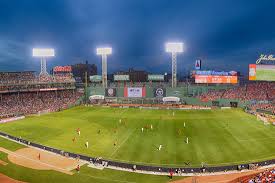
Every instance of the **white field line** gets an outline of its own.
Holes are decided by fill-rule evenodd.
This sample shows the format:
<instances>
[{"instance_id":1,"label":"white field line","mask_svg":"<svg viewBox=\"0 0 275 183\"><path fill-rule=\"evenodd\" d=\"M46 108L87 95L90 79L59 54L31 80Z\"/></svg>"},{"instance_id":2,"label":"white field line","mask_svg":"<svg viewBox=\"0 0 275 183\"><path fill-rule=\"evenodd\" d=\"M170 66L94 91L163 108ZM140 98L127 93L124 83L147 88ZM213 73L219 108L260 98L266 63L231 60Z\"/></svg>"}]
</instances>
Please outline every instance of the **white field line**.
<instances>
[{"instance_id":1,"label":"white field line","mask_svg":"<svg viewBox=\"0 0 275 183\"><path fill-rule=\"evenodd\" d=\"M275 137L269 137L267 138L262 138L256 139L258 138L254 139L255 138L251 139L237 139L240 141L259 141L266 140L275 139Z\"/></svg>"},{"instance_id":2,"label":"white field line","mask_svg":"<svg viewBox=\"0 0 275 183\"><path fill-rule=\"evenodd\" d=\"M124 145L124 144L129 138L135 130L132 130L122 142L112 153L109 157L111 158L118 150L118 148L119 150L121 146Z\"/></svg>"}]
</instances>

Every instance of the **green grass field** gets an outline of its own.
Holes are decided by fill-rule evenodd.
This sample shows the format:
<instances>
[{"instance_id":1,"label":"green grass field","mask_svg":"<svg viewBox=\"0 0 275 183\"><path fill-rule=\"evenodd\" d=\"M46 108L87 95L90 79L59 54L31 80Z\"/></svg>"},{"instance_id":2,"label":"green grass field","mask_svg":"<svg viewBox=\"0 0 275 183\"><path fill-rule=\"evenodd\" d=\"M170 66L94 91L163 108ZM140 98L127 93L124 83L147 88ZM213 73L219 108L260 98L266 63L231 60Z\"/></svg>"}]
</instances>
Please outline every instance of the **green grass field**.
<instances>
[{"instance_id":1,"label":"green grass field","mask_svg":"<svg viewBox=\"0 0 275 183\"><path fill-rule=\"evenodd\" d=\"M108 169L100 170L90 168L85 165L81 168L80 173L76 173L72 176L54 171L41 170L37 170L31 169L16 165L10 162L7 157L7 154L3 153L0 153L0 159L9 163L5 166L0 166L0 173L4 174L14 179L26 182L33 183L59 183L63 182L70 183L85 183L89 182L94 183L94 182L99 183L156 183L166 183L171 180L166 176L147 175L143 174L133 173L121 171L112 170ZM2 138L0 138L0 146L13 151L25 147L18 144ZM173 180L181 179L184 177L174 177Z\"/></svg>"},{"instance_id":2,"label":"green grass field","mask_svg":"<svg viewBox=\"0 0 275 183\"><path fill-rule=\"evenodd\" d=\"M175 116L172 115L173 111L167 110L126 109L95 107L77 107L65 111L49 114L38 117L27 117L26 119L10 123L0 125L1 131L39 143L72 152L126 162L139 164L171 166L185 166L185 162L190 162L190 166L200 166L202 161L208 165L219 165L234 164L255 161L270 159L275 157L275 148L274 144L275 136L275 128L271 125L265 125L253 116L246 113L239 109L219 110L201 110L175 111ZM142 127L150 126L152 123L153 129L145 129L143 133L140 131ZM79 138L76 132L77 127L81 129L81 135ZM89 141L89 149L85 148L85 141ZM160 144L164 147L159 152L157 148ZM189 144L184 143L187 136L189 139ZM76 142L71 141L76 136ZM121 124L118 119L122 119ZM114 147L114 142L118 143Z\"/></svg>"}]
</instances>

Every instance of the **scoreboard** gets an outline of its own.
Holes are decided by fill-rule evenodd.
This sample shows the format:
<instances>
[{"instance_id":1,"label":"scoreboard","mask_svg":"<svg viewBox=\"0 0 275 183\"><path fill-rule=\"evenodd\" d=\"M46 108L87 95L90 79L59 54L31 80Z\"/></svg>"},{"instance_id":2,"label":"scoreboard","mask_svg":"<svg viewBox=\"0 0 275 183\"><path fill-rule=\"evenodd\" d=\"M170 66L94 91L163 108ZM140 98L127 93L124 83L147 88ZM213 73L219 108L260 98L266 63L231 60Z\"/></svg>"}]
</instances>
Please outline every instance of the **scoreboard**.
<instances>
[{"instance_id":1,"label":"scoreboard","mask_svg":"<svg viewBox=\"0 0 275 183\"><path fill-rule=\"evenodd\" d=\"M195 83L207 83L212 84L210 83L215 84L237 84L238 82L238 77L236 76L225 76L209 75L195 75Z\"/></svg>"}]
</instances>

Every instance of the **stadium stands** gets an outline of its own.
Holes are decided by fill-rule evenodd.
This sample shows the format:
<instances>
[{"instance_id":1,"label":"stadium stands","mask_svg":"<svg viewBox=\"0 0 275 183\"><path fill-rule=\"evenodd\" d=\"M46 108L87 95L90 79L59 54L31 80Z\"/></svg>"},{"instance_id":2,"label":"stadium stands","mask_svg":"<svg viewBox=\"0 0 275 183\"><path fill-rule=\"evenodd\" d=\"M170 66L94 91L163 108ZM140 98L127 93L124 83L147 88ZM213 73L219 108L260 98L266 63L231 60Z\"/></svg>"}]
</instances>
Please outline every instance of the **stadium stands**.
<instances>
[{"instance_id":1,"label":"stadium stands","mask_svg":"<svg viewBox=\"0 0 275 183\"><path fill-rule=\"evenodd\" d=\"M55 74L53 78L53 81L56 82L73 82L71 81L75 82L75 81L71 73L65 73L61 74Z\"/></svg>"},{"instance_id":2,"label":"stadium stands","mask_svg":"<svg viewBox=\"0 0 275 183\"><path fill-rule=\"evenodd\" d=\"M223 90L222 91L210 90L210 91L199 96L199 99L203 102L213 101L219 99L223 96L224 92L227 92ZM231 90L230 88L229 90Z\"/></svg>"},{"instance_id":3,"label":"stadium stands","mask_svg":"<svg viewBox=\"0 0 275 183\"><path fill-rule=\"evenodd\" d=\"M254 111L256 111L257 109L266 110L264 111L269 111L275 114L275 105L271 103L267 104L258 104L250 105L249 107Z\"/></svg>"},{"instance_id":4,"label":"stadium stands","mask_svg":"<svg viewBox=\"0 0 275 183\"><path fill-rule=\"evenodd\" d=\"M221 98L230 99L236 99L244 101L256 100L257 101L266 100L270 100L274 99L275 93L275 83L273 82L258 82L256 83L249 83L243 86L240 86L226 90L216 91L210 91L199 96L198 96L201 100L206 101L211 101L216 100Z\"/></svg>"},{"instance_id":5,"label":"stadium stands","mask_svg":"<svg viewBox=\"0 0 275 183\"><path fill-rule=\"evenodd\" d=\"M21 72L0 72L0 83L1 85L12 84L22 84L41 83L46 83L53 82L51 83L58 82L64 83L69 82L75 82L75 80L72 76L72 75L68 73L53 75L55 76L49 76L51 75L37 77L35 76L35 72L33 71L25 71Z\"/></svg>"},{"instance_id":6,"label":"stadium stands","mask_svg":"<svg viewBox=\"0 0 275 183\"><path fill-rule=\"evenodd\" d=\"M33 71L26 71L22 72L0 72L0 117L7 117L20 114L31 114L38 113L42 111L46 111L51 112L60 110L68 107L74 104L80 96L79 92L75 92L75 81L70 73L58 74L53 76L49 75L41 76L37 77Z\"/></svg>"},{"instance_id":7,"label":"stadium stands","mask_svg":"<svg viewBox=\"0 0 275 183\"><path fill-rule=\"evenodd\" d=\"M12 93L10 93L1 95L0 102L0 113L3 117L4 115L17 114L33 114L38 113L42 111L46 111L51 112L56 111L67 108L71 105L75 104L75 103L80 96L80 94L71 90L64 90L62 91L56 91L34 92Z\"/></svg>"},{"instance_id":8,"label":"stadium stands","mask_svg":"<svg viewBox=\"0 0 275 183\"><path fill-rule=\"evenodd\" d=\"M273 170L265 170L265 171L260 173L256 175L251 178L252 177L248 178L246 179L248 180L244 180L241 182L256 183L271 183L275 182L275 169L271 169Z\"/></svg>"},{"instance_id":9,"label":"stadium stands","mask_svg":"<svg viewBox=\"0 0 275 183\"><path fill-rule=\"evenodd\" d=\"M33 71L26 71L24 72L0 72L0 82L1 84L14 83L14 84L16 83L27 82L31 82L35 80L36 79L35 75Z\"/></svg>"}]
</instances>

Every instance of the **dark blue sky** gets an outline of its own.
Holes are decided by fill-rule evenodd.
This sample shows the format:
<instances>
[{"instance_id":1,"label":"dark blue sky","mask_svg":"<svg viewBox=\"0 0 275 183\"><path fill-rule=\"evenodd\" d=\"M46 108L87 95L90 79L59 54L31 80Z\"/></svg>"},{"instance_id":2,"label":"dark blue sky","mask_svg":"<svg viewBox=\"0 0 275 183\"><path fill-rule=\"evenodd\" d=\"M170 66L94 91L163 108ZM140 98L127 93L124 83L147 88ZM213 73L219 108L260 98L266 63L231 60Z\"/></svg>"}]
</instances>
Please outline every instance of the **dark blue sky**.
<instances>
[{"instance_id":1,"label":"dark blue sky","mask_svg":"<svg viewBox=\"0 0 275 183\"><path fill-rule=\"evenodd\" d=\"M192 68L196 59L201 57L204 69L225 70L239 70L246 73L249 63L254 63L260 53L273 54L275 47L275 1L269 0L262 1L240 0L189 0L65 0L0 0L0 71L34 70L39 71L39 61L31 57L31 47L52 47L56 49L56 57L48 61L50 67L54 65L65 65L87 60L91 63L96 63L101 69L100 58L95 55L95 46L108 45L113 46L113 55L108 58L108 68L110 72L134 67L157 73L170 72L170 55L164 52L164 42L169 41L183 41L185 45L185 52L178 57L178 64L179 72L183 73Z\"/></svg>"}]
</instances>

